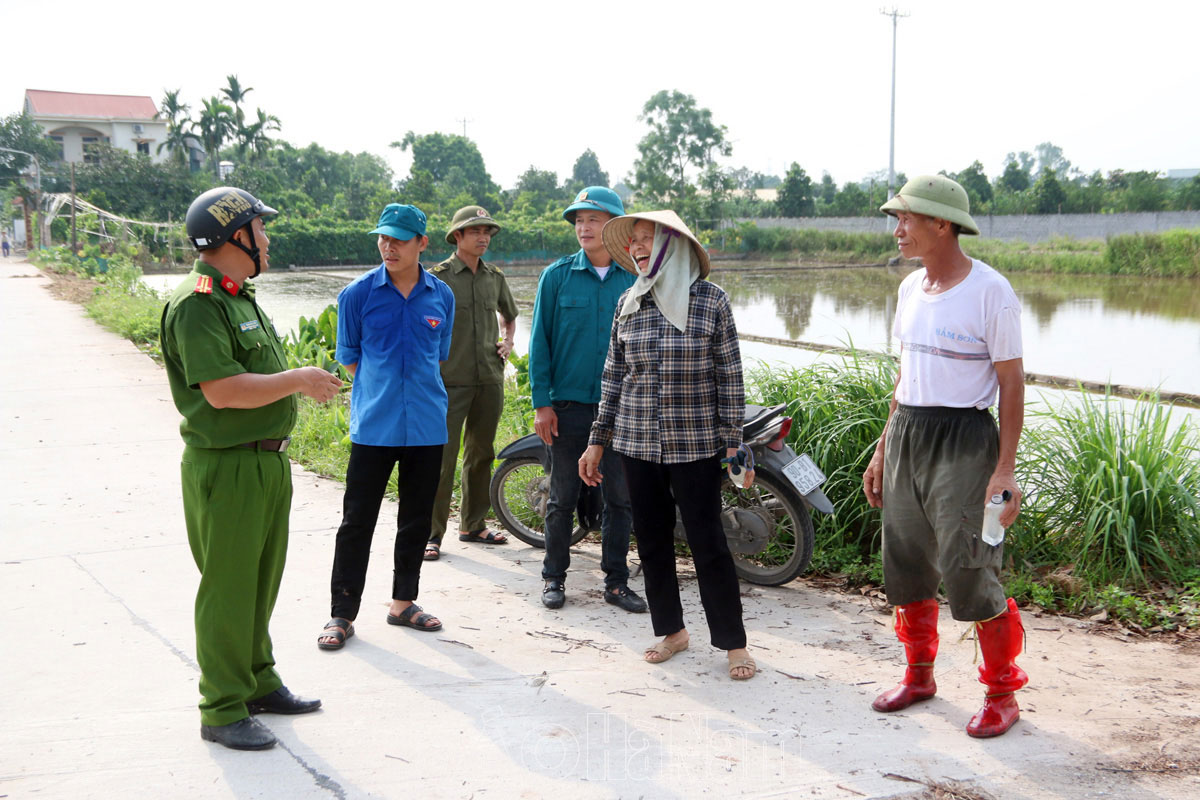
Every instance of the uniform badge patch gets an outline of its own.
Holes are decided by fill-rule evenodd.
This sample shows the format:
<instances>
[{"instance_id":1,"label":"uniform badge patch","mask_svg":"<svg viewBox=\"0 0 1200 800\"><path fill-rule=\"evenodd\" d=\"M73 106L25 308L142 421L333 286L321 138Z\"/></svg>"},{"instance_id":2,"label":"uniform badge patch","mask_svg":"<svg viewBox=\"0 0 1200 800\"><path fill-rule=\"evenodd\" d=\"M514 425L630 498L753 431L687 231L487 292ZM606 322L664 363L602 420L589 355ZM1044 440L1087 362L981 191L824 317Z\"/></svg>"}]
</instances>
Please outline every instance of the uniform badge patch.
<instances>
[{"instance_id":1,"label":"uniform badge patch","mask_svg":"<svg viewBox=\"0 0 1200 800\"><path fill-rule=\"evenodd\" d=\"M210 276L206 275L199 275L195 286L193 290L196 293L212 294L212 280Z\"/></svg>"},{"instance_id":2,"label":"uniform badge patch","mask_svg":"<svg viewBox=\"0 0 1200 800\"><path fill-rule=\"evenodd\" d=\"M256 319L254 320L250 320L240 323L239 327L241 331L245 332L258 329L260 328L260 322Z\"/></svg>"},{"instance_id":3,"label":"uniform badge patch","mask_svg":"<svg viewBox=\"0 0 1200 800\"><path fill-rule=\"evenodd\" d=\"M426 316L424 319L431 328L432 329L437 329L443 321L441 318Z\"/></svg>"},{"instance_id":4,"label":"uniform badge patch","mask_svg":"<svg viewBox=\"0 0 1200 800\"><path fill-rule=\"evenodd\" d=\"M236 295L239 287L234 281L227 276L223 276L219 285L231 295Z\"/></svg>"}]
</instances>

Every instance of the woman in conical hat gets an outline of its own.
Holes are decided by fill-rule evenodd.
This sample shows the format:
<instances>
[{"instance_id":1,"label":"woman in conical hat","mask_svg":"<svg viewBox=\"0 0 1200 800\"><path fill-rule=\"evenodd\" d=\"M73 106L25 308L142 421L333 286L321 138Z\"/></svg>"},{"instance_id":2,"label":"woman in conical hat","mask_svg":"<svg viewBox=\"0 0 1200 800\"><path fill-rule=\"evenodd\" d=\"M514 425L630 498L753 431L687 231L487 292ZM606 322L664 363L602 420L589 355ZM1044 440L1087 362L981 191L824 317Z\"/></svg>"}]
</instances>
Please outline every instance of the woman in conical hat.
<instances>
[{"instance_id":1,"label":"woman in conical hat","mask_svg":"<svg viewBox=\"0 0 1200 800\"><path fill-rule=\"evenodd\" d=\"M605 446L620 452L625 465L638 547L655 635L663 638L646 649L645 661L659 664L689 647L675 569L673 533L677 503L693 556L712 645L728 652L728 675L737 681L753 677L757 667L747 651L738 580L720 519L723 460L739 458L744 412L742 361L729 298L722 288L706 280L711 264L702 245L673 210L630 214L609 220L602 232L603 244L617 263L637 276L635 284L620 297L602 377L600 405L579 470L581 478L591 486L603 480L598 467ZM744 488L753 483L753 469L745 471Z\"/></svg>"}]
</instances>

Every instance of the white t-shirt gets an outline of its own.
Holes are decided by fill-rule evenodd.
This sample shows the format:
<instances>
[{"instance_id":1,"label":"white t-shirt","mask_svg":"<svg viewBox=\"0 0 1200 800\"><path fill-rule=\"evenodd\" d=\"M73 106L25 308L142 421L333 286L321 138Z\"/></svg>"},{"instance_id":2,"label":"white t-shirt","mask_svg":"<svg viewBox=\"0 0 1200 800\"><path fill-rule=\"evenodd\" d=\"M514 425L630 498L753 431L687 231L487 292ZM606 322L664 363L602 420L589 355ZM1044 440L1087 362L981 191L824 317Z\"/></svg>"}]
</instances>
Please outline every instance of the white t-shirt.
<instances>
[{"instance_id":1,"label":"white t-shirt","mask_svg":"<svg viewBox=\"0 0 1200 800\"><path fill-rule=\"evenodd\" d=\"M999 383L993 363L1022 357L1019 301L1006 278L979 260L973 258L971 271L963 281L942 294L930 295L921 290L927 272L921 268L906 277L899 288L897 312L894 322L894 335L901 343L901 379L896 389L897 402L911 406L935 406L986 409L995 402Z\"/></svg>"}]
</instances>

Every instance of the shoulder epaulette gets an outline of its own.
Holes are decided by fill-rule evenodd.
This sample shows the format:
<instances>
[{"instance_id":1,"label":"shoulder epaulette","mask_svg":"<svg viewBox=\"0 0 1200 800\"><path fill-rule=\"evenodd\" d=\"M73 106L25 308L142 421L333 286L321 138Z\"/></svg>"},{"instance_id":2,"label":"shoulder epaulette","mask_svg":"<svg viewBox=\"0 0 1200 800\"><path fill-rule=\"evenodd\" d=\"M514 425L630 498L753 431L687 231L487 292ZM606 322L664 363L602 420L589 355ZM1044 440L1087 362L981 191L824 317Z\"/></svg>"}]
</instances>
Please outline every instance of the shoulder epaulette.
<instances>
[{"instance_id":1,"label":"shoulder epaulette","mask_svg":"<svg viewBox=\"0 0 1200 800\"><path fill-rule=\"evenodd\" d=\"M207 275L198 275L196 283L193 289L193 293L211 294L213 290L213 282L211 277Z\"/></svg>"}]
</instances>

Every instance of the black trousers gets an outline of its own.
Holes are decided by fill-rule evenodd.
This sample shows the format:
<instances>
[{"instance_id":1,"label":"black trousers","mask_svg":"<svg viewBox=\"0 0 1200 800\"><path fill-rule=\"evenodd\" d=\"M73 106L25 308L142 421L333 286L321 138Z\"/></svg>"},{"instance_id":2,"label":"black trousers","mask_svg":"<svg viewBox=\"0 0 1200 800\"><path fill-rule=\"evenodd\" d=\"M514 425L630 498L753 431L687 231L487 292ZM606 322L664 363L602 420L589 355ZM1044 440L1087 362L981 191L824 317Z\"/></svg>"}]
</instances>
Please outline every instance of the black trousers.
<instances>
[{"instance_id":1,"label":"black trousers","mask_svg":"<svg viewBox=\"0 0 1200 800\"><path fill-rule=\"evenodd\" d=\"M382 447L352 443L346 479L342 521L337 533L331 580L331 616L353 620L357 617L364 588L372 540L384 494L393 469L398 466L398 488L399 501L391 599L413 601L417 599L424 548L431 529L433 506L439 480L442 445L403 447Z\"/></svg>"},{"instance_id":2,"label":"black trousers","mask_svg":"<svg viewBox=\"0 0 1200 800\"><path fill-rule=\"evenodd\" d=\"M723 476L719 456L678 464L659 464L622 455L633 513L633 526L645 579L645 589L655 635L666 636L685 628L676 570L673 534L678 504L697 575L700 594L713 646L724 651L746 647L739 583L720 519L720 493Z\"/></svg>"}]
</instances>

